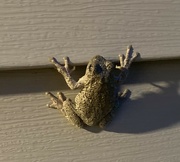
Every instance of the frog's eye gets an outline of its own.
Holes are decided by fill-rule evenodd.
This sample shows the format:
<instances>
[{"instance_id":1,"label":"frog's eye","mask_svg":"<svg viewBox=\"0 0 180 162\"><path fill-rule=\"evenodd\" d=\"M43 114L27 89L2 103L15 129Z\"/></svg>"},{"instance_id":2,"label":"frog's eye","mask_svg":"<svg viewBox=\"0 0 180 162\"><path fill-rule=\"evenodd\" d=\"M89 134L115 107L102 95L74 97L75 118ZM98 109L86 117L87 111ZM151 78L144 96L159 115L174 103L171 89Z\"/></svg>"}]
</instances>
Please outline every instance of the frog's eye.
<instances>
[{"instance_id":1,"label":"frog's eye","mask_svg":"<svg viewBox=\"0 0 180 162\"><path fill-rule=\"evenodd\" d=\"M95 69L95 73L99 74L103 71L102 67L98 64L96 64L95 67L94 71Z\"/></svg>"}]
</instances>

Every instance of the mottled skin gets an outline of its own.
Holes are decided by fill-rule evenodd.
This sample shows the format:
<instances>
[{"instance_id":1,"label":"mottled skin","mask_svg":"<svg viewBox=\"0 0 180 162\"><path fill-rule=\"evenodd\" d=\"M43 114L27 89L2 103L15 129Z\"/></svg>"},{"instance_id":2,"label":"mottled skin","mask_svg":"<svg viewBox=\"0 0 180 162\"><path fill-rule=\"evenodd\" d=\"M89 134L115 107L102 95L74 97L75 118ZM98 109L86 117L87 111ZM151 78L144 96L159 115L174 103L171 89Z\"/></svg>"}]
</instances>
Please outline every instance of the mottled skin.
<instances>
[{"instance_id":1,"label":"mottled skin","mask_svg":"<svg viewBox=\"0 0 180 162\"><path fill-rule=\"evenodd\" d=\"M132 46L128 46L127 49L126 55L119 55L120 62L120 66L114 66L113 63L98 55L92 58L89 62L86 69L85 75L76 82L71 76L70 74L75 68L70 69L70 65L72 65L68 57L64 58L65 66L61 65L55 58L52 58L51 61L57 68L58 72L62 74L68 86L72 89L81 88L81 90L75 98L75 103L68 98L67 99L61 91L55 96L49 92L45 93L51 97L52 103L47 105L49 106L47 107L59 109L70 122L74 125L78 127L84 127L85 125L92 126L97 125L102 128L112 119L114 110L119 107L119 103L121 102L121 98L125 98L129 92L129 90L125 90L123 93L119 92L121 83L126 79L129 67L133 60L137 57L138 53L132 54L133 50Z\"/></svg>"}]
</instances>

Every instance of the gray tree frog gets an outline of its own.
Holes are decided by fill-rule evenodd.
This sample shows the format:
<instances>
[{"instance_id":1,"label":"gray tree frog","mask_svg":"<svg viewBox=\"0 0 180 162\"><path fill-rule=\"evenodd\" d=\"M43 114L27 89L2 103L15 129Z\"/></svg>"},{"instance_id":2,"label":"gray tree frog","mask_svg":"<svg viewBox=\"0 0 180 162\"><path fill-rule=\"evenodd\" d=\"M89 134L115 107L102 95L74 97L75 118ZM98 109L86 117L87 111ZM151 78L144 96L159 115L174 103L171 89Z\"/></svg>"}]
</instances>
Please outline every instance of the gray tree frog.
<instances>
[{"instance_id":1,"label":"gray tree frog","mask_svg":"<svg viewBox=\"0 0 180 162\"><path fill-rule=\"evenodd\" d=\"M85 75L78 80L77 82L72 78L71 73L75 68L69 58L67 57L64 58L64 66L58 62L55 58L52 58L51 61L56 67L59 73L61 73L70 89L74 89L81 88L81 91L77 94L75 98L75 102L65 96L62 92L58 92L56 96L49 92L45 93L50 96L52 103L46 105L50 108L54 108L60 110L65 117L74 125L78 127L83 127L87 125L90 126L98 126L103 128L110 122L113 117L113 111L118 108L122 98L126 98L127 94L131 91L127 90L120 92L120 86L127 76L129 67L133 61L138 55L138 53L133 53L133 49L131 45L127 47L127 50L126 55L120 54L119 57L120 62L120 66L115 66L112 62L107 60L103 57L98 55L93 57L89 62L86 68Z\"/></svg>"}]
</instances>

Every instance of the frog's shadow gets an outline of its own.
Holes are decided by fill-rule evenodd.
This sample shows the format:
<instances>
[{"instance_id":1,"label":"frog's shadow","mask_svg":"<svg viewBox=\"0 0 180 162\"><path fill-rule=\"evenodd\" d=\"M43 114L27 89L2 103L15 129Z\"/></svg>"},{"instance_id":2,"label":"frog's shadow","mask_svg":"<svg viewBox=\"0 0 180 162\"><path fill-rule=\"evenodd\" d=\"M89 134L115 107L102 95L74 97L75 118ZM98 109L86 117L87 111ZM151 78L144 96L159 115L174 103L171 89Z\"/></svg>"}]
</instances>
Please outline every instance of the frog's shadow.
<instances>
[{"instance_id":1,"label":"frog's shadow","mask_svg":"<svg viewBox=\"0 0 180 162\"><path fill-rule=\"evenodd\" d=\"M135 100L129 99L123 101L120 108L115 116L112 121L104 130L105 131L120 133L131 133L135 134L140 133L144 133L157 130L158 129L162 129L166 127L168 127L179 122L180 120L180 107L179 109L180 102L180 98L177 92L178 86L178 84L171 82L167 88L162 87L158 87L162 90L160 94L154 93L150 93L144 94L144 96L140 98ZM87 127L86 130L87 130L94 133L98 133L102 131L103 130L97 127ZM157 88L157 85L153 85L156 86Z\"/></svg>"},{"instance_id":2,"label":"frog's shadow","mask_svg":"<svg viewBox=\"0 0 180 162\"><path fill-rule=\"evenodd\" d=\"M179 109L180 102L180 98L177 92L177 84L173 83L170 83L168 88L162 88L161 86L162 92L160 93L151 93L145 94L142 98L135 100L131 100L130 98L128 102L124 102L120 111L118 111L117 115L112 122L107 128L106 130L108 131L122 133L145 133L150 131L154 131L158 129L162 129L173 125L179 122L180 120L180 107Z\"/></svg>"}]
</instances>

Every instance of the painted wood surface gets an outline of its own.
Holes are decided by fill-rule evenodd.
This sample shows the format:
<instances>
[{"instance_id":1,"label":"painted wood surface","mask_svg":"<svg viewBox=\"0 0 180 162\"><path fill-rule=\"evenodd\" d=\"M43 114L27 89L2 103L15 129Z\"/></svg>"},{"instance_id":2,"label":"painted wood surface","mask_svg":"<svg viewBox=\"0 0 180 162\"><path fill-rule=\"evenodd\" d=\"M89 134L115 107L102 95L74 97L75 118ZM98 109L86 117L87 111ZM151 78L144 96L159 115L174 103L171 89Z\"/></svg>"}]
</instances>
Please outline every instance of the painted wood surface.
<instances>
[{"instance_id":1,"label":"painted wood surface","mask_svg":"<svg viewBox=\"0 0 180 162\"><path fill-rule=\"evenodd\" d=\"M122 103L121 107L113 121L106 129L102 131L96 128L80 129L71 126L67 121L57 110L49 109L45 106L49 101L48 97L43 94L47 91L51 91L55 92L60 91L64 92L68 97L73 98L77 92L68 89L62 77L53 69L25 70L0 72L0 127L0 161L5 162L38 162L81 161L116 162L114 161L127 162L178 162L180 159L180 98L180 77L179 73L180 65L180 60L151 62L141 62L133 64L126 83L122 88L129 88L132 92L131 98ZM74 75L76 79L84 73L85 67L78 67Z\"/></svg>"},{"instance_id":2,"label":"painted wood surface","mask_svg":"<svg viewBox=\"0 0 180 162\"><path fill-rule=\"evenodd\" d=\"M109 59L117 60L117 54L124 52L127 45L132 44L137 51L141 52L142 60L155 59L162 59L176 57L180 57L180 27L180 0L103 0L94 1L92 0L80 0L76 1L72 0L15 0L0 0L0 69L8 69L27 68L49 66L48 58L54 56L58 57L62 61L62 57L67 55L71 57L73 62L77 64L84 64L94 55L99 54L104 56Z\"/></svg>"}]
</instances>

